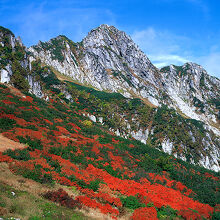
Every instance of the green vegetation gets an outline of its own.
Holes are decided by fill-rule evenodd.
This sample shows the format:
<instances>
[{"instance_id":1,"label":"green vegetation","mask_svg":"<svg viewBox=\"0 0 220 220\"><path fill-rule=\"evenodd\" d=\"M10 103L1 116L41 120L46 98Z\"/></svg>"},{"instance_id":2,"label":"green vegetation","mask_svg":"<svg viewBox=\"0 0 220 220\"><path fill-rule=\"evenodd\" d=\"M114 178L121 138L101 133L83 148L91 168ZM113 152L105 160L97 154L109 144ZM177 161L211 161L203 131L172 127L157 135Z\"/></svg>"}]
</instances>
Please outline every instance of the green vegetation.
<instances>
[{"instance_id":1,"label":"green vegetation","mask_svg":"<svg viewBox=\"0 0 220 220\"><path fill-rule=\"evenodd\" d=\"M64 219L79 220L83 220L88 219L80 213L72 209L61 206L47 200L42 197L37 196L27 191L22 191L14 188L1 182L0 183L0 207L3 217L1 213L0 215L4 219L11 219L16 218L32 220L42 220L40 219L50 220L54 219L57 220ZM16 193L13 197L12 192Z\"/></svg>"},{"instance_id":2,"label":"green vegetation","mask_svg":"<svg viewBox=\"0 0 220 220\"><path fill-rule=\"evenodd\" d=\"M114 71L112 74L113 76L119 79L121 78L122 79L126 82L127 82L129 86L134 87L134 86L129 78L129 75L125 75L125 73L123 74L124 73ZM126 62L124 65L127 66Z\"/></svg>"},{"instance_id":3,"label":"green vegetation","mask_svg":"<svg viewBox=\"0 0 220 220\"><path fill-rule=\"evenodd\" d=\"M66 49L65 45L65 41L62 36L59 36L59 37L51 39L49 42L40 42L40 44L41 45L33 47L38 51L40 51L40 50L39 46L41 47L44 49L42 50L46 50L51 52L52 59L54 60L58 60L59 62L63 62L64 60L64 56L62 51Z\"/></svg>"},{"instance_id":4,"label":"green vegetation","mask_svg":"<svg viewBox=\"0 0 220 220\"><path fill-rule=\"evenodd\" d=\"M191 120L183 118L173 110L164 105L156 110L146 106L140 99L127 99L122 97L121 99L113 99L110 93L108 99L108 93L100 93L96 96L89 94L83 90L79 90L70 86L71 95L73 100L80 99L79 103L74 102L68 105L62 100L62 96L58 96L57 94L53 94L53 108L51 108L51 103L38 98L33 95L29 94L40 110L31 112L21 109L18 117L24 118L28 122L33 122L34 118L41 119L40 126L49 128L51 131L44 135L49 138L55 136L53 131L57 131L56 125L63 126L68 132L74 132L68 123L73 123L81 128L78 132L82 135L93 138L93 135L99 135L98 140L102 145L107 144L112 144L116 148L110 151L115 155L122 157L124 162L123 166L131 167L131 161L125 152L140 160L137 163L138 167L133 170L136 175L129 179L138 180L143 177L146 178L146 174L151 172L162 175L162 171L167 171L172 179L182 182L196 193L195 198L200 201L212 205L219 203L219 192L214 191L217 187L216 182L210 178L205 179L203 175L200 177L189 171L193 169L204 174L208 170L194 166L184 162L155 149L159 144L159 140L166 135L171 140L177 143L182 143L190 147L191 152L197 152L191 149L195 145L187 131L191 130L198 142L203 136L204 131L203 124L195 120ZM123 179L129 178L124 173L124 171L119 169L113 169L110 165L104 166L101 161L97 161L98 157L96 153L91 151L92 145L86 144L80 145L81 154L76 155L77 148L72 142L67 147L53 146L53 142L48 144L48 153L61 156L64 159L78 165L86 168L88 164L92 164L97 167L106 171L111 175ZM138 115L137 119L144 121L143 125L152 121L152 126L154 129L154 135L151 135L149 145L144 144L139 141L113 136L107 133L109 126L118 126L117 122L123 125L121 121L112 120L112 112L116 115L125 112L125 117L133 127L131 118L135 118L135 114ZM41 143L27 137L19 139L23 143L28 144L28 149L18 150L13 153L6 150L6 154L20 161L28 161L30 156L28 152L41 147ZM83 122L89 119L81 114L73 113L86 109L97 116L105 116L104 121L108 126L101 126L95 123L90 127L84 126ZM42 183L46 183L53 184L50 176L42 176L40 171L43 167L35 166L35 172L23 170L20 174L26 177ZM28 102L23 102L14 96L9 99L14 102L14 105L7 105L1 102L0 106L4 109L5 114L13 114L15 109L21 106L29 107L32 104ZM95 190L99 190L100 180L88 184L83 181L79 181L73 176L64 176L69 180L77 182L81 187ZM61 165L57 162L52 161L50 156L43 155L49 165L53 167L59 174L61 171ZM100 151L99 155L105 161L109 163L110 161L108 153L108 148L104 147ZM185 172L184 169L177 170L174 165L177 162L187 168ZM1 100L11 93L0 93ZM48 124L42 120L42 116L53 123ZM106 97L103 100L96 97L102 94ZM61 122L53 122L57 118L62 119ZM217 173L208 171L216 176L220 176ZM94 158L94 160L86 160L87 157ZM113 137L117 143L112 142ZM188 145L192 142L192 146ZM68 111L71 107L71 112Z\"/></svg>"},{"instance_id":5,"label":"green vegetation","mask_svg":"<svg viewBox=\"0 0 220 220\"><path fill-rule=\"evenodd\" d=\"M141 207L145 207L145 204L141 203L140 203L138 198L134 196L131 196L124 198L122 196L121 200L124 207L131 209L136 209Z\"/></svg>"},{"instance_id":6,"label":"green vegetation","mask_svg":"<svg viewBox=\"0 0 220 220\"><path fill-rule=\"evenodd\" d=\"M9 149L3 154L5 154L13 158L13 159L20 160L29 161L27 160L31 159L29 152L27 149L23 149L23 150L18 149L14 150Z\"/></svg>"},{"instance_id":7,"label":"green vegetation","mask_svg":"<svg viewBox=\"0 0 220 220\"><path fill-rule=\"evenodd\" d=\"M14 34L8 29L4 27L0 26L0 32L4 33L4 35L10 35L14 36Z\"/></svg>"},{"instance_id":8,"label":"green vegetation","mask_svg":"<svg viewBox=\"0 0 220 220\"><path fill-rule=\"evenodd\" d=\"M161 67L160 72L165 72L163 73L168 72L170 71L170 66L166 66L162 68Z\"/></svg>"},{"instance_id":9,"label":"green vegetation","mask_svg":"<svg viewBox=\"0 0 220 220\"><path fill-rule=\"evenodd\" d=\"M8 130L14 127L16 123L14 119L4 118L0 118L0 131L3 132Z\"/></svg>"},{"instance_id":10,"label":"green vegetation","mask_svg":"<svg viewBox=\"0 0 220 220\"><path fill-rule=\"evenodd\" d=\"M29 86L26 80L27 72L20 63L23 58L22 47L17 47L16 52L12 52L11 48L3 49L6 56L6 61L11 61L13 74L10 82L27 95L33 98L33 101L22 101L21 97L16 96L10 93L6 86L0 85L1 90L0 97L2 101L0 105L0 113L6 114L0 120L0 132L8 131L6 135L16 138L28 147L21 150L8 150L3 153L3 161L8 159L6 155L16 160L10 168L17 174L45 185L54 186L55 180L64 185L76 184L81 188L96 192L106 183L98 178L89 180L78 177L87 169L101 169L105 174L119 179L138 183L144 177L153 184L154 181L150 174L152 173L156 176L171 178L182 183L194 192L189 195L196 200L214 206L220 202L219 181L216 181L220 174L187 163L168 155L161 151L163 141L168 140L175 145L173 151L179 155L186 155L187 161L193 159L196 163L199 159L204 147L203 141L206 137L206 131L202 122L192 119L187 119L183 117L174 110L164 104L156 109L148 106L140 99L128 99L117 93L102 92L75 83L59 81L51 68L42 66L39 61L32 62L31 76L40 81L44 91L50 98L47 102L28 93ZM78 218L78 214L67 215L59 212L57 206L49 203L39 205L40 211L28 215L30 219L65 219ZM42 48L53 50L53 59L57 59L61 62L66 40L63 36L52 40L48 43L42 43ZM130 137L126 139L113 135L108 131L111 127L114 131L118 129L120 133L129 134L130 130L135 132L148 129L149 133L147 145ZM147 206L139 200L139 194L132 196L126 196L117 192L124 207L130 209L135 209ZM27 216L26 210L19 201L10 204L0 197L0 206L19 216ZM177 211L169 207L163 207L157 210L159 218L178 218ZM99 123L94 123L85 116L87 114L93 115L97 118L102 117L104 126ZM205 105L199 100L194 97L194 103L202 112ZM182 76L186 74L186 68L175 66L178 73ZM29 135L17 136L16 130L25 131ZM155 180L156 184L166 185L167 180ZM129 77L113 72L114 77L125 77L129 82ZM209 101L219 107L219 101L214 99ZM177 188L177 181L171 186L167 187ZM212 218L218 218L217 211ZM67 94L71 96L70 100L66 98ZM25 167L29 162L32 167ZM79 168L80 172L72 174ZM10 119L12 114L16 120ZM154 206L150 202L147 207ZM54 51L53 45L58 46ZM30 132L35 133L32 138ZM75 45L71 44L74 50ZM34 153L38 155L36 159ZM69 166L71 162L73 166Z\"/></svg>"},{"instance_id":11,"label":"green vegetation","mask_svg":"<svg viewBox=\"0 0 220 220\"><path fill-rule=\"evenodd\" d=\"M200 79L200 87L205 87L205 77L203 72Z\"/></svg>"},{"instance_id":12,"label":"green vegetation","mask_svg":"<svg viewBox=\"0 0 220 220\"><path fill-rule=\"evenodd\" d=\"M28 150L32 151L36 149L41 150L43 149L43 147L40 141L41 140L35 139L36 140L31 140L29 136L26 136L26 138L19 136L16 137L19 139L20 143L23 143L28 145Z\"/></svg>"},{"instance_id":13,"label":"green vegetation","mask_svg":"<svg viewBox=\"0 0 220 220\"><path fill-rule=\"evenodd\" d=\"M187 74L187 71L186 73L187 69L188 68L183 68L183 66L179 66L173 65L177 72L180 76L180 77L188 75Z\"/></svg>"},{"instance_id":14,"label":"green vegetation","mask_svg":"<svg viewBox=\"0 0 220 220\"><path fill-rule=\"evenodd\" d=\"M15 44L14 48L12 48L11 43L10 36L14 36L14 34L10 31L9 30L2 27L0 27L0 32L4 35L2 36L1 37L1 42L2 42L4 46L0 45L0 52L1 56L0 63L0 68L4 68L9 64L10 64L13 74L11 78L11 83L17 88L23 91L28 91L29 87L29 85L26 78L27 78L28 70L23 67L22 67L21 63L24 59L26 53L23 47L16 41Z\"/></svg>"},{"instance_id":15,"label":"green vegetation","mask_svg":"<svg viewBox=\"0 0 220 220\"><path fill-rule=\"evenodd\" d=\"M199 108L200 112L205 113L204 108L205 107L203 102L198 99L195 97L193 99L193 103L195 107Z\"/></svg>"},{"instance_id":16,"label":"green vegetation","mask_svg":"<svg viewBox=\"0 0 220 220\"><path fill-rule=\"evenodd\" d=\"M168 219L166 218L172 219L176 219L178 217L177 210L175 210L168 206L166 207L164 207L164 206L160 208L157 214L158 218L161 219Z\"/></svg>"}]
</instances>

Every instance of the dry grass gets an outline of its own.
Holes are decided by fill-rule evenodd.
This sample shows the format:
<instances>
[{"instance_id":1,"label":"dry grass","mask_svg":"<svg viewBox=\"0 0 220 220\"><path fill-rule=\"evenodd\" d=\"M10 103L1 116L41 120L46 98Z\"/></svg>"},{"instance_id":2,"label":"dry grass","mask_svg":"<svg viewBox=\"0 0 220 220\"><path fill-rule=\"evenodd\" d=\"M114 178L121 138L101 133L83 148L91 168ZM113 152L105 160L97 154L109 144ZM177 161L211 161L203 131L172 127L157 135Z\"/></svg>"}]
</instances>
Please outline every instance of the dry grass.
<instances>
[{"instance_id":1,"label":"dry grass","mask_svg":"<svg viewBox=\"0 0 220 220\"><path fill-rule=\"evenodd\" d=\"M62 74L57 70L53 67L52 66L50 67L51 69L60 81L66 81L64 80L68 81L73 82L75 81L69 76L64 75ZM49 66L44 63L42 63L42 67L47 66Z\"/></svg>"},{"instance_id":2,"label":"dry grass","mask_svg":"<svg viewBox=\"0 0 220 220\"><path fill-rule=\"evenodd\" d=\"M134 98L138 98L142 100L146 105L152 108L157 108L157 106L151 103L147 98L143 98L134 93L131 89L129 92Z\"/></svg>"},{"instance_id":3,"label":"dry grass","mask_svg":"<svg viewBox=\"0 0 220 220\"><path fill-rule=\"evenodd\" d=\"M50 190L56 190L60 188L64 188L69 194L75 195L69 188L69 190L65 187L57 184L53 187L41 184L36 182L14 174L9 170L8 164L4 163L0 163L0 216L9 217L14 217L24 219L32 219L29 217L38 216L34 220L42 219L44 215L48 215L48 219L89 219L76 211L63 207L57 204L51 202L43 198L41 195L46 192ZM15 195L12 194L15 193Z\"/></svg>"},{"instance_id":4,"label":"dry grass","mask_svg":"<svg viewBox=\"0 0 220 220\"><path fill-rule=\"evenodd\" d=\"M59 71L55 70L57 69L52 68L52 70L60 81L65 81L76 82L69 76L61 74Z\"/></svg>"}]
</instances>

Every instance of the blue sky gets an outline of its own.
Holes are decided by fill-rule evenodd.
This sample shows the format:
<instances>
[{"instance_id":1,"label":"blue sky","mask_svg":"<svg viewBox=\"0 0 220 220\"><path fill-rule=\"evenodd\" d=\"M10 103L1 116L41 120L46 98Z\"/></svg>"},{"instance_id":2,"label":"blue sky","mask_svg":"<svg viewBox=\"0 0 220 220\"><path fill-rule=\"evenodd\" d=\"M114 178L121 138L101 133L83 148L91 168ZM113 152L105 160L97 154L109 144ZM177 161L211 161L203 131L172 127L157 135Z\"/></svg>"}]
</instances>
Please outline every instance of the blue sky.
<instances>
[{"instance_id":1,"label":"blue sky","mask_svg":"<svg viewBox=\"0 0 220 220\"><path fill-rule=\"evenodd\" d=\"M80 41L92 29L104 23L105 24L113 25L129 34L132 38L147 55L156 66L161 67L170 64L174 64L179 65L189 61L195 62L205 67L211 75L214 75L220 78L220 0L135 0L111 0L108 2L101 0L36 0L0 0L0 25L10 29L14 32L16 36L20 35L25 45L29 46L38 43L39 40L46 41L61 34L65 35L74 41Z\"/></svg>"}]
</instances>

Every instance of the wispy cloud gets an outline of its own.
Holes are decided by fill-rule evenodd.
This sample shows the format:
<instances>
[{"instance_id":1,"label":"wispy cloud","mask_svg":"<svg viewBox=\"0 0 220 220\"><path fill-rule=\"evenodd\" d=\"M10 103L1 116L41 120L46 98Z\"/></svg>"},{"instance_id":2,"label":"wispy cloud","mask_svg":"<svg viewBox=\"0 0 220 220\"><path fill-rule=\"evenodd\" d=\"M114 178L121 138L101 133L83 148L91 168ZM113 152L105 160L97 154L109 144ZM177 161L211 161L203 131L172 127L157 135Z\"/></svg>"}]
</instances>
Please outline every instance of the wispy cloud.
<instances>
[{"instance_id":1,"label":"wispy cloud","mask_svg":"<svg viewBox=\"0 0 220 220\"><path fill-rule=\"evenodd\" d=\"M145 30L137 31L136 31L132 34L132 38L149 57L156 66L160 68L161 67L167 65L173 64L180 65L190 60L188 52L186 51L190 41L188 38L176 35L167 31L159 31L151 27L150 27Z\"/></svg>"},{"instance_id":2,"label":"wispy cloud","mask_svg":"<svg viewBox=\"0 0 220 220\"><path fill-rule=\"evenodd\" d=\"M183 57L181 57L177 55L164 55L154 56L155 55L151 56L150 57L156 67L157 66L159 68L172 64L180 65L187 62L190 62L190 60Z\"/></svg>"},{"instance_id":3,"label":"wispy cloud","mask_svg":"<svg viewBox=\"0 0 220 220\"><path fill-rule=\"evenodd\" d=\"M62 1L42 1L40 2L23 5L23 7L19 7L20 9L16 14L7 20L7 23L10 27L10 24L17 24L17 29L13 30L16 34L21 35L21 36L25 44L29 46L38 42L38 40L45 41L49 39L58 35L62 34L66 35L75 41L80 41L87 33L87 31L103 23L107 23L115 25L115 21L114 14L108 9L104 8L100 8L96 9L84 3L80 8L79 5L79 1L65 1L65 5Z\"/></svg>"}]
</instances>

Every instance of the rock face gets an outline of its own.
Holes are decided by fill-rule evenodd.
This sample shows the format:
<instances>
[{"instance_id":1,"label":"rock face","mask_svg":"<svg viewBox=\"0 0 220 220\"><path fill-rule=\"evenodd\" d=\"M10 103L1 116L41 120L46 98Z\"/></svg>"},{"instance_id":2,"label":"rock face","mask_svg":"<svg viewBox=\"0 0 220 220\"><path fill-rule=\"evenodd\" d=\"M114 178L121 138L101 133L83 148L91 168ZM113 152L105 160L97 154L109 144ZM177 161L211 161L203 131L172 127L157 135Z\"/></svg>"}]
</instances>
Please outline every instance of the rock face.
<instances>
[{"instance_id":1,"label":"rock face","mask_svg":"<svg viewBox=\"0 0 220 220\"><path fill-rule=\"evenodd\" d=\"M34 59L32 57L28 56L27 49L23 44L19 36L16 38L12 32L6 28L0 27L0 83L10 83L15 86L15 82L15 81L19 82L19 85L16 85L19 88L25 88L31 92L37 96L42 98L42 92L40 82L38 82L32 74L31 76L31 63Z\"/></svg>"},{"instance_id":2,"label":"rock face","mask_svg":"<svg viewBox=\"0 0 220 220\"><path fill-rule=\"evenodd\" d=\"M12 72L11 67L12 66L8 65L3 69L2 67L0 74L1 78L0 79L1 79L1 83L9 83L10 81L10 77L12 76Z\"/></svg>"},{"instance_id":3,"label":"rock face","mask_svg":"<svg viewBox=\"0 0 220 220\"><path fill-rule=\"evenodd\" d=\"M180 67L172 65L161 69L162 79L164 86L164 88L168 95L170 100L168 100L169 105L173 107L181 112L187 116L191 118L205 122L213 132L220 136L219 123L219 108L220 86L220 80L214 77L209 76L206 71L199 65L192 63L187 63Z\"/></svg>"},{"instance_id":4,"label":"rock face","mask_svg":"<svg viewBox=\"0 0 220 220\"><path fill-rule=\"evenodd\" d=\"M22 67L28 74L24 77L27 81L30 87L30 91L39 97L43 97L43 92L40 83L32 73L32 67L31 62L38 59L45 65L49 66L60 74L70 77L79 83L90 86L102 91L117 92L129 98L139 98L152 107L156 108L164 104L173 108L182 115L187 118L195 119L205 123L206 135L202 141L205 154L201 154L201 159L198 163L205 167L216 171L220 170L219 164L220 146L218 145L220 136L220 115L219 110L220 84L220 80L214 77L208 75L206 71L199 65L192 63L187 63L182 66L177 66L171 65L161 69L157 69L126 33L118 30L114 26L103 25L90 31L88 35L79 43L75 43L64 36L59 36L47 42L39 42L39 44L26 49L23 45L20 39L16 39L10 31L6 29L0 29L0 53L4 55L2 51L8 45L13 52L20 45L24 54L20 58L19 62ZM12 67L12 62L10 59L4 60L0 58L0 78L2 83L12 83L11 79L14 74ZM127 137L129 135L146 144L149 134L154 134L153 127L151 131L147 129L132 130L129 125L128 134L120 133L118 129L114 131L117 135ZM174 151L175 145L165 136L161 146L164 151L175 155ZM94 116L90 116L92 121L98 121ZM176 155L184 160L186 155ZM213 143L213 137L217 140ZM103 117L100 122L103 124ZM180 146L184 149L187 146Z\"/></svg>"}]
</instances>

